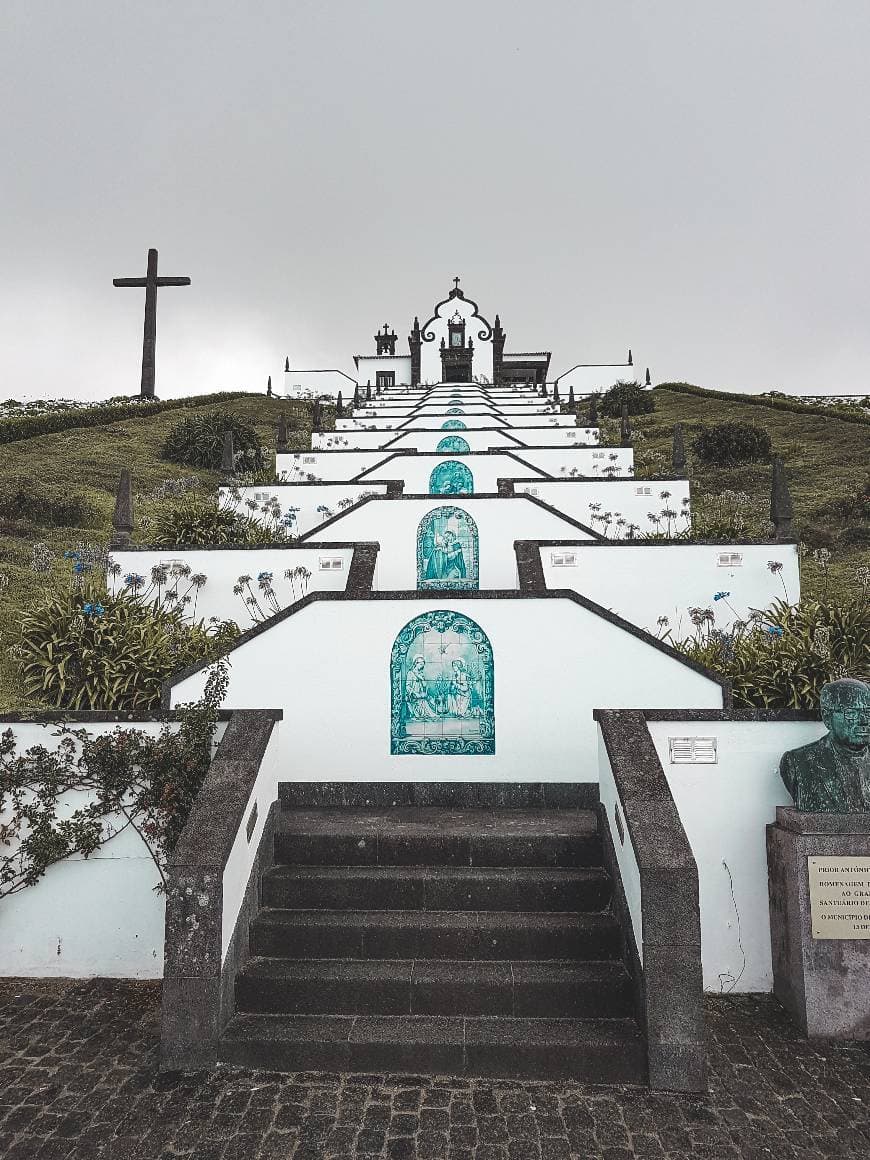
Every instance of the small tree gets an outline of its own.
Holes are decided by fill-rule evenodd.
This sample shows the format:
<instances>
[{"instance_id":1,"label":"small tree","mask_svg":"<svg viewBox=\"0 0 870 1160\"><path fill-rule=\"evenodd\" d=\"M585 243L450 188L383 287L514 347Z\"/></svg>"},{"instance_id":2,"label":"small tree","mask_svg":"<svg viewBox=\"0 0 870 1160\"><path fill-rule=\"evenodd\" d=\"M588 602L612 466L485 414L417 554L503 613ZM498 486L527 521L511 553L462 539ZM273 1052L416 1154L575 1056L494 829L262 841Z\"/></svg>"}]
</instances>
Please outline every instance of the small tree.
<instances>
[{"instance_id":1,"label":"small tree","mask_svg":"<svg viewBox=\"0 0 870 1160\"><path fill-rule=\"evenodd\" d=\"M606 391L601 398L601 409L604 415L611 418L621 418L623 405L627 406L629 416L648 413L655 411L655 402L652 393L646 390L637 382L628 382L620 380Z\"/></svg>"},{"instance_id":2,"label":"small tree","mask_svg":"<svg viewBox=\"0 0 870 1160\"><path fill-rule=\"evenodd\" d=\"M738 422L725 422L701 428L693 440L693 450L700 460L709 465L725 467L745 463L769 461L771 454L771 438L765 430L753 424Z\"/></svg>"}]
</instances>

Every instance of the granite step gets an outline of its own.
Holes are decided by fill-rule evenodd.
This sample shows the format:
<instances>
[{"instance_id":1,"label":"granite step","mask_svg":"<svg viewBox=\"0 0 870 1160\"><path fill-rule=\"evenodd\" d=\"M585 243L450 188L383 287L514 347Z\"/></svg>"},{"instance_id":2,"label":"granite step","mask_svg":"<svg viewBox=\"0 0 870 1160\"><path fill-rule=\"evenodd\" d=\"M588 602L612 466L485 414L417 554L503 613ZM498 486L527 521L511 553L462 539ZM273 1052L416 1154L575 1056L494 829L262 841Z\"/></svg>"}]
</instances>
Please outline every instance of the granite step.
<instances>
[{"instance_id":1,"label":"granite step","mask_svg":"<svg viewBox=\"0 0 870 1160\"><path fill-rule=\"evenodd\" d=\"M617 921L610 913L579 912L370 910L262 909L250 926L250 949L252 956L297 958L517 960L596 960L617 958L620 952L620 933Z\"/></svg>"},{"instance_id":2,"label":"granite step","mask_svg":"<svg viewBox=\"0 0 870 1160\"><path fill-rule=\"evenodd\" d=\"M621 961L576 962L427 960L282 959L257 958L250 960L236 980L236 1009L240 1012L268 1014L491 1015L574 1018L620 1018L632 1015L632 997L629 977Z\"/></svg>"},{"instance_id":3,"label":"granite step","mask_svg":"<svg viewBox=\"0 0 870 1160\"><path fill-rule=\"evenodd\" d=\"M276 863L319 865L403 865L600 867L602 855L596 815L592 810L564 809L461 810L432 807L402 807L375 809L284 808L279 817L279 829L275 836Z\"/></svg>"},{"instance_id":4,"label":"granite step","mask_svg":"<svg viewBox=\"0 0 870 1160\"><path fill-rule=\"evenodd\" d=\"M567 1078L591 1084L643 1084L646 1079L645 1043L632 1019L549 1019L498 1017L285 1015L237 1014L227 1026L219 1046L219 1062L236 1066L287 1071L311 1071L466 1075L511 1078Z\"/></svg>"},{"instance_id":5,"label":"granite step","mask_svg":"<svg viewBox=\"0 0 870 1160\"><path fill-rule=\"evenodd\" d=\"M479 911L483 910L544 911L600 911L610 903L610 879L603 869L590 868L443 866L301 866L279 865L266 872L262 878L262 904L269 907L298 909Z\"/></svg>"}]
</instances>

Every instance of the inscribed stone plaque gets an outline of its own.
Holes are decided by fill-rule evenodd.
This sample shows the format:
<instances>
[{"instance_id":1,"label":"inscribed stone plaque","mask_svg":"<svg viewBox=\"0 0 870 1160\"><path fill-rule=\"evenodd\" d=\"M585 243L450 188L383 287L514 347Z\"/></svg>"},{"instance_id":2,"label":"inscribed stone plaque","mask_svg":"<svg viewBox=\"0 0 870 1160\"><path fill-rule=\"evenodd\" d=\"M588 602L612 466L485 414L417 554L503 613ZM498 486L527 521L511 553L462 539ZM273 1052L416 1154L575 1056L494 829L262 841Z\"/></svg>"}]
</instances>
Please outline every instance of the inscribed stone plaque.
<instances>
[{"instance_id":1,"label":"inscribed stone plaque","mask_svg":"<svg viewBox=\"0 0 870 1160\"><path fill-rule=\"evenodd\" d=\"M808 864L812 935L814 939L870 939L870 857L824 857L810 856L807 860Z\"/></svg>"}]
</instances>

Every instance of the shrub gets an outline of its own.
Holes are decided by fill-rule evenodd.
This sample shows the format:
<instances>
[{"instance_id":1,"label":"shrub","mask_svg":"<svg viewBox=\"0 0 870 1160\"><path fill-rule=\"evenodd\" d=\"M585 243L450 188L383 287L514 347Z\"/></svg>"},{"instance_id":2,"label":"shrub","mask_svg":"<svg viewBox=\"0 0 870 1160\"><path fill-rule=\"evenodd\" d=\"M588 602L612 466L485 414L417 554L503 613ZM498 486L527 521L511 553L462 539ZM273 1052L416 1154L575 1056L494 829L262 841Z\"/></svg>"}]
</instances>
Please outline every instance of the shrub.
<instances>
[{"instance_id":1,"label":"shrub","mask_svg":"<svg viewBox=\"0 0 870 1160\"><path fill-rule=\"evenodd\" d=\"M770 434L754 424L730 421L702 427L692 441L693 450L700 460L709 465L724 467L769 460L771 452Z\"/></svg>"},{"instance_id":2,"label":"shrub","mask_svg":"<svg viewBox=\"0 0 870 1160\"><path fill-rule=\"evenodd\" d=\"M232 431L236 463L243 469L257 471L264 467L263 448L254 428L229 411L212 411L188 416L173 426L164 444L163 457L170 461L200 468L220 469L225 432Z\"/></svg>"},{"instance_id":3,"label":"shrub","mask_svg":"<svg viewBox=\"0 0 870 1160\"><path fill-rule=\"evenodd\" d=\"M59 726L60 743L52 751L38 744L18 755L12 729L0 734L0 810L5 851L0 847L0 899L37 883L50 865L76 852L87 857L115 835L106 823L111 816L121 814L145 842L165 889L167 857L177 843L210 766L211 750L220 707L227 690L227 664L224 660L210 672L201 700L182 709L178 730L166 725L156 737L140 729L120 728L94 737L85 730ZM87 792L89 801L69 812L65 798L69 791Z\"/></svg>"},{"instance_id":4,"label":"shrub","mask_svg":"<svg viewBox=\"0 0 870 1160\"><path fill-rule=\"evenodd\" d=\"M645 389L637 382L618 381L601 396L599 410L606 416L617 418L621 417L623 403L626 404L630 415L650 413L655 410L655 401L651 391Z\"/></svg>"},{"instance_id":5,"label":"shrub","mask_svg":"<svg viewBox=\"0 0 870 1160\"><path fill-rule=\"evenodd\" d=\"M124 419L152 415L169 410L208 404L240 397L248 392L220 392L208 396L163 400L141 400L137 399L86 406L70 404L60 408L47 408L36 413L28 409L25 413L5 416L0 420L0 444L8 443L75 428L86 428L108 424Z\"/></svg>"},{"instance_id":6,"label":"shrub","mask_svg":"<svg viewBox=\"0 0 870 1160\"><path fill-rule=\"evenodd\" d=\"M230 623L211 627L186 621L182 610L142 600L128 590L112 596L98 579L90 576L63 591L51 593L22 617L16 654L25 692L56 708L73 709L150 710L159 706L161 683L174 672L186 666L219 655L239 631Z\"/></svg>"},{"instance_id":7,"label":"shrub","mask_svg":"<svg viewBox=\"0 0 870 1160\"><path fill-rule=\"evenodd\" d=\"M827 418L834 417L849 422L870 425L870 416L866 415L854 408L837 408L829 406L803 403L792 397L782 398L709 389L682 382L658 383L653 390L663 390L696 396L702 398L712 398L732 403L737 402L805 415L817 415Z\"/></svg>"},{"instance_id":8,"label":"shrub","mask_svg":"<svg viewBox=\"0 0 870 1160\"><path fill-rule=\"evenodd\" d=\"M149 543L156 547L235 545L240 544L266 545L291 539L275 505L267 503L260 505L252 501L242 505L238 491L232 490L220 499L188 497L176 507L161 506L141 520L142 531ZM265 513L266 522L260 522L254 517L257 511Z\"/></svg>"},{"instance_id":9,"label":"shrub","mask_svg":"<svg viewBox=\"0 0 870 1160\"><path fill-rule=\"evenodd\" d=\"M730 633L717 632L703 615L706 610L692 610L702 615L696 619L696 635L675 645L681 652L730 679L736 708L817 709L821 688L827 682L847 675L866 681L870 676L870 604L867 599L870 569L858 569L859 590L844 602L809 600L793 606L779 599L747 624L740 624Z\"/></svg>"},{"instance_id":10,"label":"shrub","mask_svg":"<svg viewBox=\"0 0 870 1160\"><path fill-rule=\"evenodd\" d=\"M14 479L8 483L0 494L0 519L26 521L32 524L44 526L73 527L87 526L95 520L95 511L83 496L52 491L40 483L27 479Z\"/></svg>"}]
</instances>

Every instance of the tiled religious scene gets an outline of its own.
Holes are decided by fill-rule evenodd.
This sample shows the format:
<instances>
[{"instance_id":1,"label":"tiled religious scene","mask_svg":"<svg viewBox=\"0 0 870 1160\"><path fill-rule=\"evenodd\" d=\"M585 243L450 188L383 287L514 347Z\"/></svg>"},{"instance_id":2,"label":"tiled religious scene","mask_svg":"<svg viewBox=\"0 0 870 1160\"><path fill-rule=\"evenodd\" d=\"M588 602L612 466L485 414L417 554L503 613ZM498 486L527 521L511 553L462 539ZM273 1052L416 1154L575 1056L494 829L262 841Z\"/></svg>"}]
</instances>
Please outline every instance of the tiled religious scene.
<instances>
[{"instance_id":1,"label":"tiled religious scene","mask_svg":"<svg viewBox=\"0 0 870 1160\"><path fill-rule=\"evenodd\" d=\"M160 1009L149 986L68 984L79 1027L57 998L0 990L0 1019L10 1036L2 1064L41 1083L46 1106L17 1091L0 1132L8 1158L63 1156L73 1130L99 1136L109 1103L128 1155L493 1160L774 1157L810 1160L802 1135L812 1121L828 1156L865 1154L870 1130L856 1103L866 1096L868 1007L852 987L830 1050L808 1041L836 964L866 973L868 941L847 940L822 954L798 928L809 909L805 858L869 857L867 827L853 818L841 835L823 815L800 813L777 771L788 750L797 785L827 728L859 736L866 716L860 688L837 691L824 713L735 709L727 680L671 643L703 610L709 631L726 635L777 600L799 601L801 579L786 481L774 463L770 538L709 542L693 536L693 491L677 430L671 467L657 475L637 468L629 413L600 422L595 403L603 386L650 377L628 362L577 366L554 378L547 350L510 351L501 321L467 297L458 280L425 321L409 322L406 352L387 323L341 381L342 406L322 395L323 371L284 370L288 399L316 394L310 449L279 435L269 482L238 484L230 442L222 491L288 532L272 542L148 548L117 514L110 575L210 575L198 596L203 615L236 620L213 760L166 868L165 893L154 893L153 869L130 827L113 840L115 855L68 861L6 903L3 973L35 976L65 973L163 981ZM205 661L174 673L162 691L169 716L205 695L213 668ZM44 1043L51 1027L76 1042L74 1060L62 1065ZM107 1049L113 1062L104 1084L94 1080ZM107 731L120 716L105 713L88 728Z\"/></svg>"}]
</instances>

